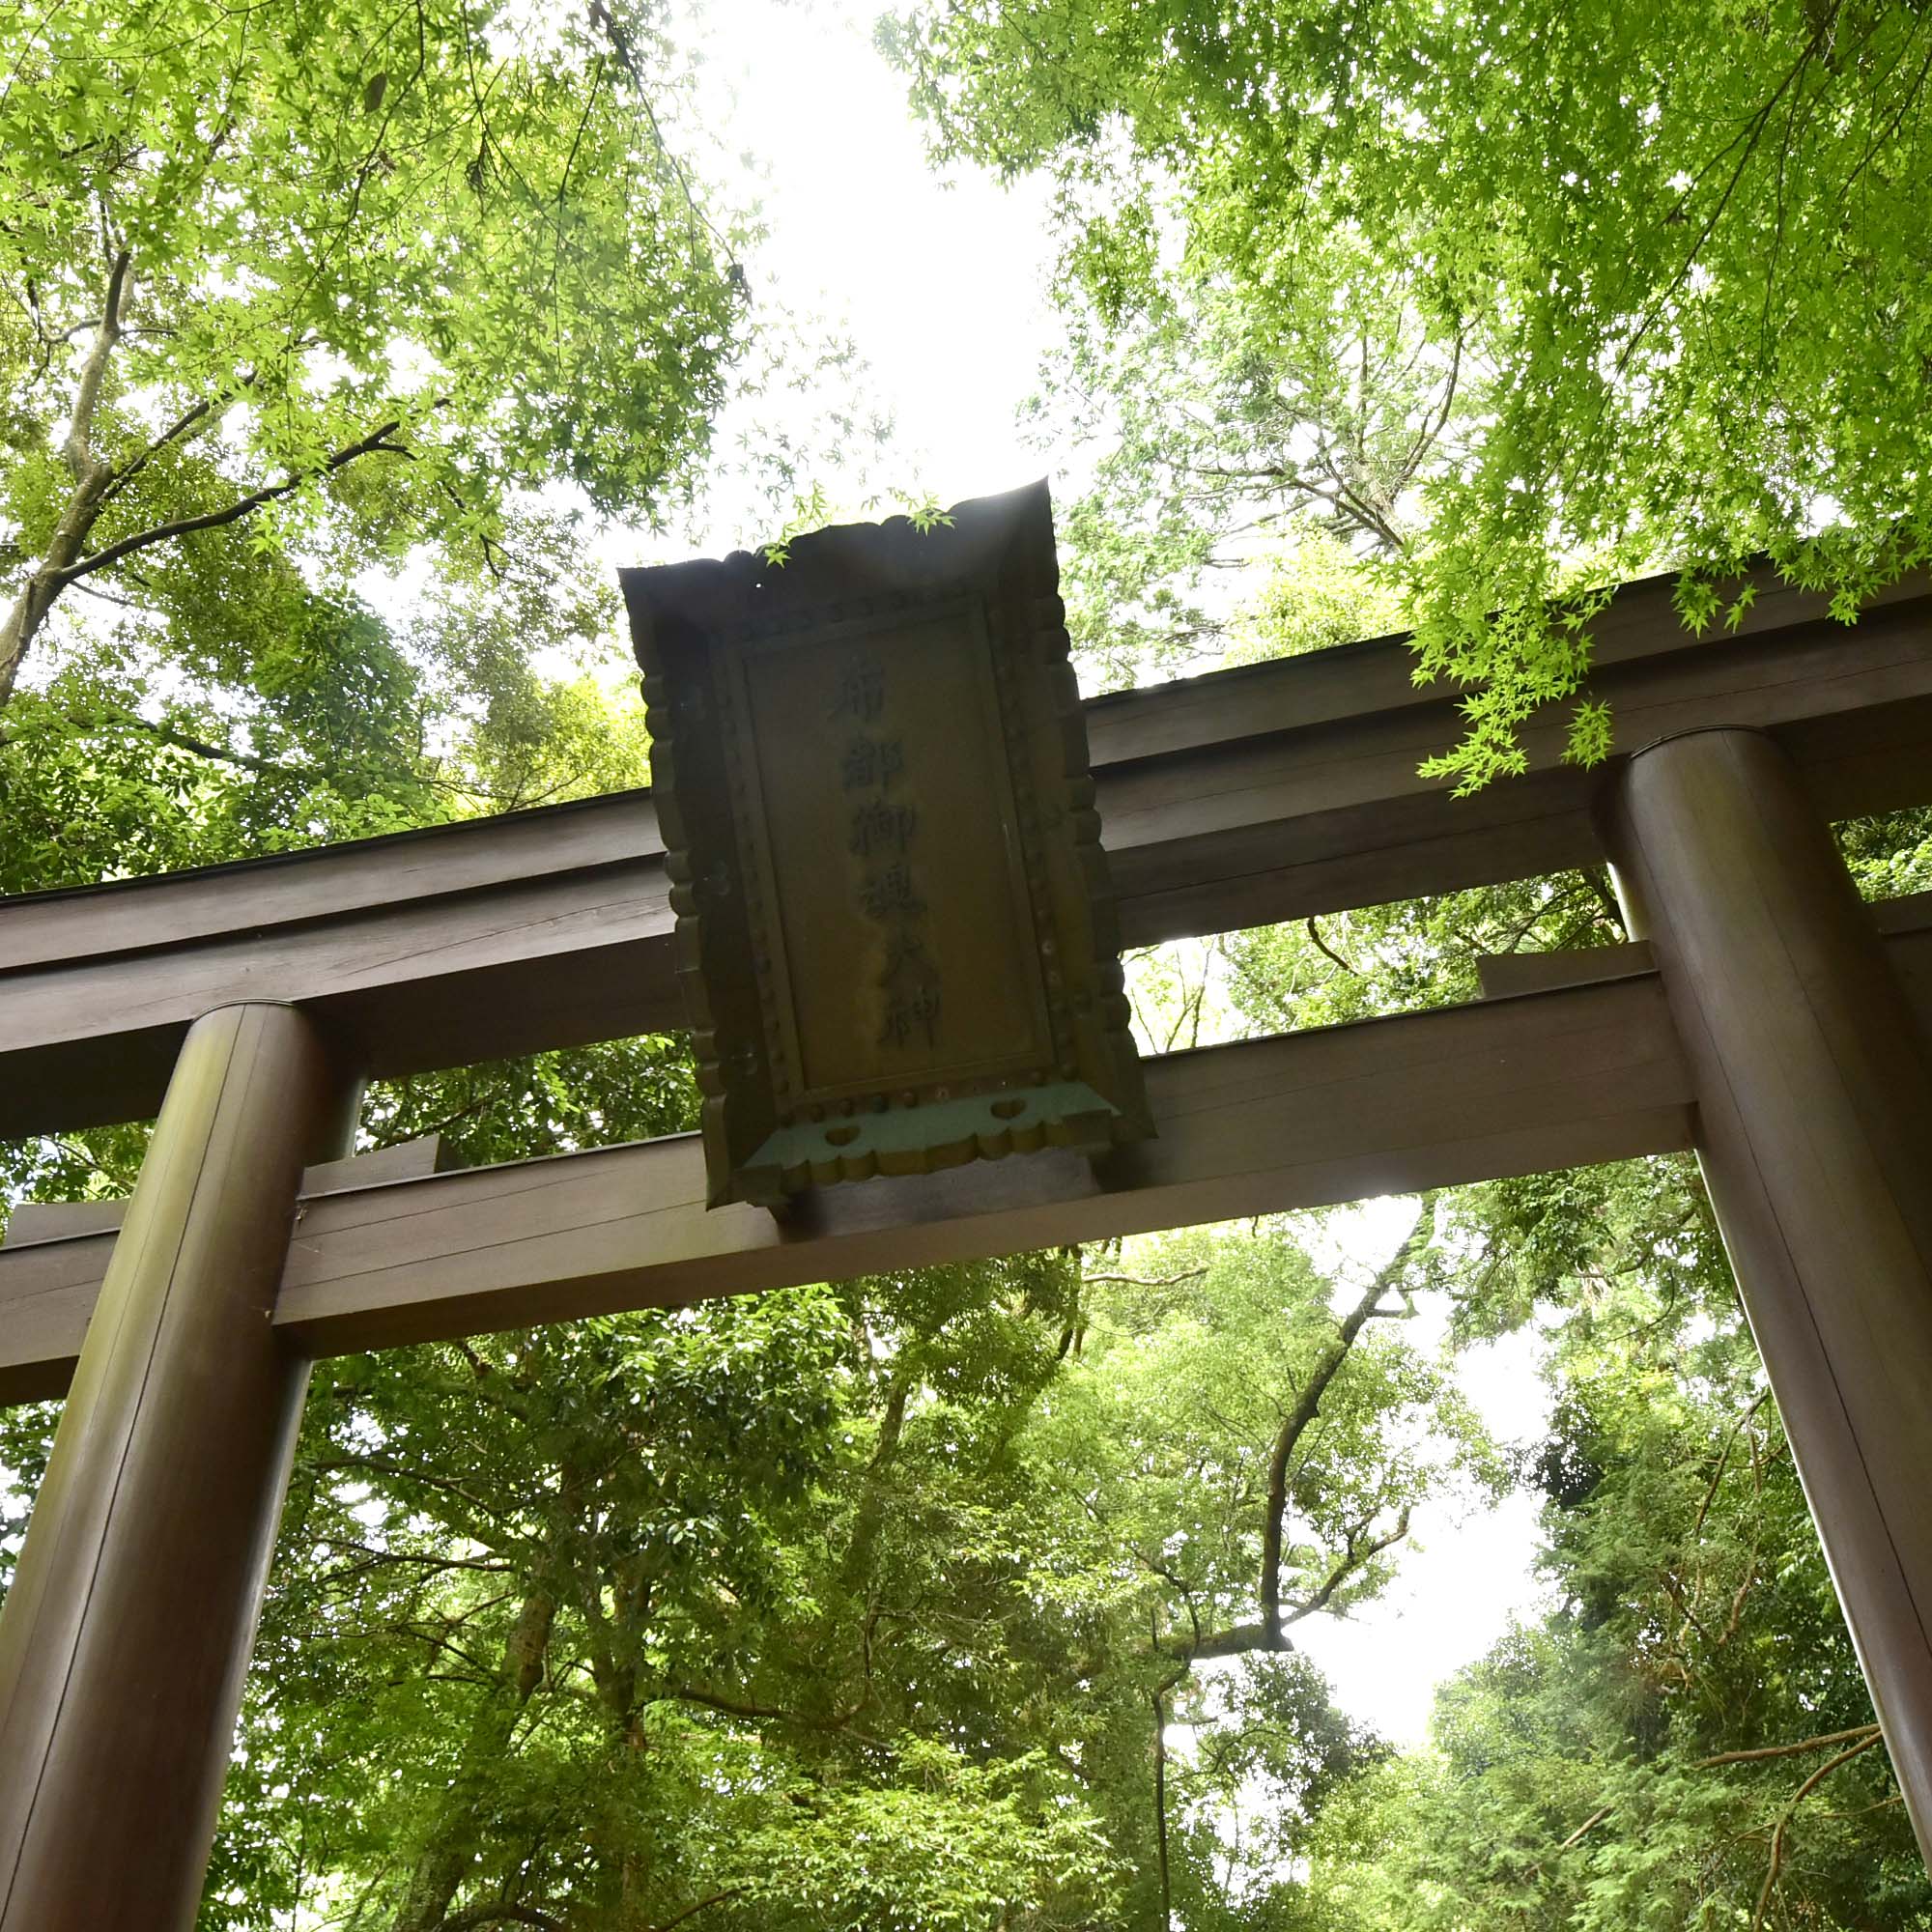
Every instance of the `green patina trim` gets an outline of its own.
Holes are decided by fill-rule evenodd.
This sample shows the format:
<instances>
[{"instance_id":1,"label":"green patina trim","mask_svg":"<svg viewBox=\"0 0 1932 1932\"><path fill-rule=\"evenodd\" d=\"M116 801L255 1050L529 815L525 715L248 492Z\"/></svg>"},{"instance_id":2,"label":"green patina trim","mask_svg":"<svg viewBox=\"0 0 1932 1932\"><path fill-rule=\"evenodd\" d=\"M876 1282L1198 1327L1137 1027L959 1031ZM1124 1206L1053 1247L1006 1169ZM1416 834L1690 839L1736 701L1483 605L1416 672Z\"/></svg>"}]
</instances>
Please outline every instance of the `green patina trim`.
<instances>
[{"instance_id":1,"label":"green patina trim","mask_svg":"<svg viewBox=\"0 0 1932 1932\"><path fill-rule=\"evenodd\" d=\"M774 1203L808 1177L815 1182L914 1173L1053 1146L1094 1150L1111 1144L1121 1110L1084 1082L1072 1081L839 1115L781 1128L766 1138L740 1172L750 1200Z\"/></svg>"}]
</instances>

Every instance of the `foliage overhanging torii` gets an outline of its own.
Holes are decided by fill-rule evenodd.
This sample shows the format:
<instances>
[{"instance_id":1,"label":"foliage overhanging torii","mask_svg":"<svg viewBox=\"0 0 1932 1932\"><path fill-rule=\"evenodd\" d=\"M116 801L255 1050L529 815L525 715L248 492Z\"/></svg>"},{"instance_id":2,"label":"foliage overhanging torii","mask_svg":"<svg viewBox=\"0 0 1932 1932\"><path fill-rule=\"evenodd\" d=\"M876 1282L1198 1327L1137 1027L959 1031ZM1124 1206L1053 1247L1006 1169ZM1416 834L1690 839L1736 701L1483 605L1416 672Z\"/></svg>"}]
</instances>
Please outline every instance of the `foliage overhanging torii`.
<instances>
[{"instance_id":1,"label":"foliage overhanging torii","mask_svg":"<svg viewBox=\"0 0 1932 1932\"><path fill-rule=\"evenodd\" d=\"M1550 606L1550 596L1682 562L1687 613L1708 623L1726 609L1714 581L1761 550L1851 611L1925 554L1932 519L1923 205L1932 178L1932 55L1924 11L1907 0L1613 0L1340 6L1286 0L1209 8L1176 0L953 0L902 6L880 34L909 75L941 155L1054 173L1071 194L1065 283L1100 348L1164 327L1180 362L1208 362L1236 421L1153 429L1148 461L1218 449L1375 545L1394 540L1384 483L1409 497L1404 562L1423 668L1474 683L1465 740L1442 766L1472 784L1517 766L1516 727L1550 696L1577 693L1589 661L1587 594ZM1385 356L1394 366L1366 413L1350 399L1354 355ZM1205 314L1205 342L1175 341L1168 306L1177 278ZM1603 717L1585 698L1572 720L1578 753L1601 755ZM1286 416L1302 434L1270 442L1266 421ZM1122 408L1135 431L1137 367Z\"/></svg>"}]
</instances>

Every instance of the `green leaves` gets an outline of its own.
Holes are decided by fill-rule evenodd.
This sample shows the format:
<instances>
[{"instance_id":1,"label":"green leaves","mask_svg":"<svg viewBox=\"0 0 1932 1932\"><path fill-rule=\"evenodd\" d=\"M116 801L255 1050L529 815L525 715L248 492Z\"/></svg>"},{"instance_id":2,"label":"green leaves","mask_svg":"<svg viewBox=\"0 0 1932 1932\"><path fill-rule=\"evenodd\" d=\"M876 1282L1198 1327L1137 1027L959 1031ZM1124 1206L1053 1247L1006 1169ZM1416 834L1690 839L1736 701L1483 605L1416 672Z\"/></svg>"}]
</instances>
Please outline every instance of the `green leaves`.
<instances>
[{"instance_id":1,"label":"green leaves","mask_svg":"<svg viewBox=\"0 0 1932 1932\"><path fill-rule=\"evenodd\" d=\"M497 577L517 493L569 485L604 511L649 518L703 449L737 322L730 246L660 134L651 94L681 86L679 60L648 12L546 25L495 0L427 0L400 12L355 0L286 0L239 12L212 0L87 0L14 13L0 28L0 64L13 77L0 99L0 396L14 462L0 469L0 518L18 529L19 566L0 588L0 685L58 602L83 582L125 599L167 630L189 627L176 557L188 528L225 529L224 555L354 571L411 551L451 580Z\"/></svg>"},{"instance_id":2,"label":"green leaves","mask_svg":"<svg viewBox=\"0 0 1932 1932\"><path fill-rule=\"evenodd\" d=\"M1305 476L1329 443L1333 513L1370 544L1397 547L1421 672L1470 687L1465 737L1430 767L1468 789L1519 767L1518 729L1534 711L1579 696L1569 753L1586 763L1604 753L1604 719L1588 708L1588 616L1560 607L1576 588L1675 567L1688 571L1687 616L1710 623L1730 596L1714 588L1760 552L1851 620L1873 590L1923 559L1932 506L1932 310L1926 305L1924 200L1932 176L1925 14L1904 3L1551 5L1546 0L1320 8L1280 0L1228 9L1125 0L1044 0L1024 10L970 0L904 11L887 36L944 151L1058 174L1074 213L1062 297L1076 336L1072 363L1099 396L1121 480L1108 520L1143 554L1178 527L1195 548L1154 565L1185 582L1217 533L1282 507L1272 481L1198 473L1203 451L1223 469L1250 467L1255 428L1217 359L1224 341L1257 345L1258 402L1295 432L1274 440L1269 468ZM1388 346L1389 367L1364 387L1383 412L1349 409L1342 380ZM1136 656L1147 620L1119 600L1097 616ZM1082 337L1157 351L1110 368ZM1430 381L1454 362L1469 384L1427 403ZM1402 477L1392 502L1377 500L1378 474ZM1156 330L1163 306L1178 303L1185 323Z\"/></svg>"}]
</instances>

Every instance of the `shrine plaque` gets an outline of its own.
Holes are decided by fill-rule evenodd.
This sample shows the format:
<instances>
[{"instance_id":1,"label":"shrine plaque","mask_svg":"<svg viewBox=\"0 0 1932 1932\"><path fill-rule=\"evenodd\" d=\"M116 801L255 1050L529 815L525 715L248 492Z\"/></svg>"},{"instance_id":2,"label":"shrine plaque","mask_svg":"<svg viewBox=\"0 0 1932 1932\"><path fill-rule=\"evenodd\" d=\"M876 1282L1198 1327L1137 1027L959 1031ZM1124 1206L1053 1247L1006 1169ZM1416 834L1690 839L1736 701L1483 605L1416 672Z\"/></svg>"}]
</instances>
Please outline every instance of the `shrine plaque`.
<instances>
[{"instance_id":1,"label":"shrine plaque","mask_svg":"<svg viewBox=\"0 0 1932 1932\"><path fill-rule=\"evenodd\" d=\"M907 1175L1054 1145L1093 1151L1151 1132L1128 1018L1081 711L1068 657L1047 491L1044 485L956 506L949 524L917 532L906 520L828 529L792 542L782 567L754 554L621 573L648 705L654 792L668 853L679 975L695 1032L711 1201L777 1204L803 1187L879 1175Z\"/></svg>"}]
</instances>

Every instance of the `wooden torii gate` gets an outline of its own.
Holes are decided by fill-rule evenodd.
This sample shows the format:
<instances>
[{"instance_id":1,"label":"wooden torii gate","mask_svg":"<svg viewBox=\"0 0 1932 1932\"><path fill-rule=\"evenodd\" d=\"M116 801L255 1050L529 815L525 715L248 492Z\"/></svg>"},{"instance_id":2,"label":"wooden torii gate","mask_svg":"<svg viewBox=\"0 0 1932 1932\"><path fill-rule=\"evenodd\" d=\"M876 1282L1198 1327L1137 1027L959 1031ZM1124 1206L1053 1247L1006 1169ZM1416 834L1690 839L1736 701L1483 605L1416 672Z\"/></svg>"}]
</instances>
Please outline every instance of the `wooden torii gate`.
<instances>
[{"instance_id":1,"label":"wooden torii gate","mask_svg":"<svg viewBox=\"0 0 1932 1932\"><path fill-rule=\"evenodd\" d=\"M0 1401L71 1392L0 1629L0 1932L191 1926L308 1371L316 1356L1694 1147L1698 1151L1922 1848L1932 1830L1932 898L1861 906L1828 834L1833 818L1932 802L1932 583L1902 582L1848 631L1768 575L1739 635L1701 643L1682 633L1663 580L1626 587L1597 623L1592 693L1613 704L1619 754L1596 774L1562 765L1559 716L1530 727L1531 773L1459 803L1414 774L1458 730L1452 692L1414 688L1401 639L1090 701L1088 732L1126 944L1221 931L1611 861L1638 941L1591 952L1496 960L1482 1003L1163 1057L1146 1069L1158 1137L1093 1166L1059 1153L824 1191L781 1221L752 1207L706 1211L700 1148L689 1136L468 1172L402 1174L388 1155L346 1160L358 1081L678 1026L663 852L649 793L636 792L257 862L0 902L0 1136L161 1115L130 1204L35 1221L0 1253Z\"/></svg>"}]
</instances>

